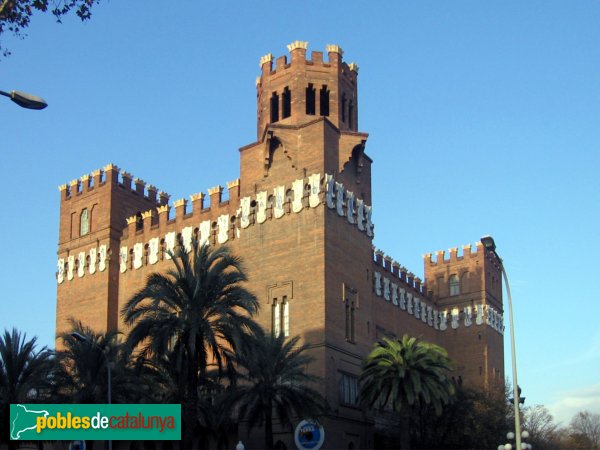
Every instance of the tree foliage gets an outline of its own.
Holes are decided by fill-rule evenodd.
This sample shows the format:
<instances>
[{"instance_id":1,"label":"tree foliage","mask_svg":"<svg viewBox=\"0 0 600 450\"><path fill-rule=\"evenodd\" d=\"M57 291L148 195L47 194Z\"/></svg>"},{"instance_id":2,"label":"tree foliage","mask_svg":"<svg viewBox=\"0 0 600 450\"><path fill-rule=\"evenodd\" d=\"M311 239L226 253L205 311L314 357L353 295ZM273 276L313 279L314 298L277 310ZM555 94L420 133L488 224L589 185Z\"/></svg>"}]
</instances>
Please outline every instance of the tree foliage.
<instances>
[{"instance_id":1,"label":"tree foliage","mask_svg":"<svg viewBox=\"0 0 600 450\"><path fill-rule=\"evenodd\" d=\"M398 428L400 432L400 448L410 448L410 413L415 411L420 406L431 405L436 414L440 415L443 407L450 403L455 393L455 388L448 375L452 367L446 351L437 345L420 341L415 338L404 335L402 339L385 339L377 343L363 364L363 369L359 380L360 400L362 405L375 410L375 415L386 416L386 410L398 415ZM387 422L394 421L392 416Z\"/></svg>"},{"instance_id":2,"label":"tree foliage","mask_svg":"<svg viewBox=\"0 0 600 450\"><path fill-rule=\"evenodd\" d=\"M100 0L0 0L0 35L7 32L19 38L23 38L25 34L24 30L28 28L30 24L31 18L35 12L51 12L59 23L63 17L72 11L83 21L87 20L91 17L92 7L96 4L100 3ZM0 45L0 50L4 56L10 55L10 51Z\"/></svg>"},{"instance_id":3,"label":"tree foliage","mask_svg":"<svg viewBox=\"0 0 600 450\"><path fill-rule=\"evenodd\" d=\"M273 412L282 425L291 427L292 417L317 417L325 411L325 401L319 392L309 386L319 381L317 377L307 374L305 369L312 360L306 353L308 345L298 346L299 336L288 340L282 336L275 337L263 332L258 332L247 340L243 349L236 358L236 363L240 371L239 376L241 383L232 388L230 396L231 405L238 411L237 415L240 420L247 420L249 430L258 425L265 425L265 449L269 450L273 448Z\"/></svg>"},{"instance_id":4,"label":"tree foliage","mask_svg":"<svg viewBox=\"0 0 600 450\"><path fill-rule=\"evenodd\" d=\"M184 424L184 446L191 446L193 437L198 427L199 390L208 374L209 364L213 363L219 377L233 374L233 356L246 336L258 329L252 318L258 310L258 303L255 297L241 285L246 279L241 260L231 254L226 247L212 249L194 239L189 252L180 244L172 256L173 267L166 274L154 273L149 276L145 286L131 298L123 308L122 313L125 323L132 327L127 340L128 347L141 358L157 361L156 368L162 368L164 374L176 377L170 384L176 388L175 393L181 401ZM165 361L171 368L165 367Z\"/></svg>"},{"instance_id":5,"label":"tree foliage","mask_svg":"<svg viewBox=\"0 0 600 450\"><path fill-rule=\"evenodd\" d=\"M14 329L10 332L6 329L0 339L0 432L4 439L9 436L9 408L11 403L33 403L42 402L48 399L51 380L48 375L52 367L52 360L51 353L45 346L37 351L36 346L37 337L27 340L27 336ZM9 447L13 448L13 442L9 440Z\"/></svg>"}]
</instances>

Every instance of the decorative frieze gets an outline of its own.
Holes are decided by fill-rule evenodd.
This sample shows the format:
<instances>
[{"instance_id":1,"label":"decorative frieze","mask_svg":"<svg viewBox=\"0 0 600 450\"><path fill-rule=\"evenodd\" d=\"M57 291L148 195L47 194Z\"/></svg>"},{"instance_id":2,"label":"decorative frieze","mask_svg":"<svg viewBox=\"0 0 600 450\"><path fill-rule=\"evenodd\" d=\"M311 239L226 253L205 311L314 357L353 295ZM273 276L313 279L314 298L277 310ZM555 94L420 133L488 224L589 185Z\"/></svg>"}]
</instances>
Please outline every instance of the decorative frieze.
<instances>
[{"instance_id":1,"label":"decorative frieze","mask_svg":"<svg viewBox=\"0 0 600 450\"><path fill-rule=\"evenodd\" d=\"M503 318L501 314L489 305L479 304L472 306L465 306L461 309L454 307L449 310L439 311L425 299L418 296L400 285L391 278L387 277L379 271L373 271L373 288L375 295L417 319L436 330L445 331L449 326L453 329L458 329L461 325L466 327L486 324L503 335L504 329ZM387 261L387 257L377 250L376 254Z\"/></svg>"}]
</instances>

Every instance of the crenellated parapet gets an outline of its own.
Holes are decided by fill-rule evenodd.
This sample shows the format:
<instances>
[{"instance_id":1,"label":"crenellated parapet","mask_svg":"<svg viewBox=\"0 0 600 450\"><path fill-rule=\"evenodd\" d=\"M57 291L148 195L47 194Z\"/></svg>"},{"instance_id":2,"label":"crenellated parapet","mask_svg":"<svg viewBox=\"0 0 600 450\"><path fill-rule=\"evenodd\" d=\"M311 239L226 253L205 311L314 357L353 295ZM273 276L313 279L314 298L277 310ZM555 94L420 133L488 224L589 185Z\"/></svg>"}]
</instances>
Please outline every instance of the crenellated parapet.
<instances>
[{"instance_id":1,"label":"crenellated parapet","mask_svg":"<svg viewBox=\"0 0 600 450\"><path fill-rule=\"evenodd\" d=\"M375 267L373 274L373 292L392 306L398 308L436 330L442 331L475 325L487 325L499 333L504 334L503 314L490 305L482 302L474 305L446 307L440 307L428 293L426 284L400 264L380 250L373 248L373 260ZM457 259L456 249L450 249L451 258ZM464 251L470 250L470 246L463 246ZM444 260L442 255L440 261ZM426 259L431 255L426 255Z\"/></svg>"},{"instance_id":2,"label":"crenellated parapet","mask_svg":"<svg viewBox=\"0 0 600 450\"><path fill-rule=\"evenodd\" d=\"M298 124L313 120L317 117L325 117L341 131L358 131L357 87L358 65L354 63L348 64L343 61L343 52L340 46L331 44L326 46L327 60L322 51L312 51L310 57L307 57L308 42L296 40L287 46L289 54L275 58L269 53L260 58L261 75L256 80L258 107L258 137L263 136L268 125L280 122L284 124Z\"/></svg>"},{"instance_id":3,"label":"crenellated parapet","mask_svg":"<svg viewBox=\"0 0 600 450\"><path fill-rule=\"evenodd\" d=\"M474 251L471 244L463 245L462 248L462 254L459 254L459 250L458 247L453 247L448 250L448 259L446 256L446 251L440 250L435 252L435 259L433 253L428 253L423 256L425 264L431 266L436 266L465 260L466 259L476 258L482 255L484 250L483 246L480 242L476 242Z\"/></svg>"},{"instance_id":4,"label":"crenellated parapet","mask_svg":"<svg viewBox=\"0 0 600 450\"><path fill-rule=\"evenodd\" d=\"M158 203L157 196L157 188L152 185L148 184L143 180L132 175L124 170L121 170L115 165L111 163L101 168L93 171L58 187L61 194L61 201L66 201L70 200L76 196L103 188L107 186L118 186L154 203ZM163 196L160 201L168 194L161 193Z\"/></svg>"}]
</instances>

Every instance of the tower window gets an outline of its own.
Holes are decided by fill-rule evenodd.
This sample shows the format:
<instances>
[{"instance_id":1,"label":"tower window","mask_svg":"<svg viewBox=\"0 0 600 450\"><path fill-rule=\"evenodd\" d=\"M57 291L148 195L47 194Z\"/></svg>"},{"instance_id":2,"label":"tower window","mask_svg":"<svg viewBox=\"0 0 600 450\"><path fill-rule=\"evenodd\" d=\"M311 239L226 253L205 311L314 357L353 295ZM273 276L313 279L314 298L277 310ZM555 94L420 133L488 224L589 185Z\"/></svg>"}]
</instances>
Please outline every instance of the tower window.
<instances>
[{"instance_id":1,"label":"tower window","mask_svg":"<svg viewBox=\"0 0 600 450\"><path fill-rule=\"evenodd\" d=\"M348 114L348 124L350 128L353 128L354 124L354 105L352 100L349 101Z\"/></svg>"},{"instance_id":2,"label":"tower window","mask_svg":"<svg viewBox=\"0 0 600 450\"><path fill-rule=\"evenodd\" d=\"M340 403L347 405L354 406L358 405L358 377L343 373L340 380Z\"/></svg>"},{"instance_id":3,"label":"tower window","mask_svg":"<svg viewBox=\"0 0 600 450\"><path fill-rule=\"evenodd\" d=\"M271 98L270 103L271 119L271 123L276 123L279 119L279 95L275 92L273 92Z\"/></svg>"},{"instance_id":4,"label":"tower window","mask_svg":"<svg viewBox=\"0 0 600 450\"><path fill-rule=\"evenodd\" d=\"M284 119L291 116L291 92L288 87L285 87L285 88L282 95L283 95L283 99L282 118Z\"/></svg>"},{"instance_id":5,"label":"tower window","mask_svg":"<svg viewBox=\"0 0 600 450\"><path fill-rule=\"evenodd\" d=\"M316 107L315 104L316 100L315 97L316 93L316 89L313 86L313 84L308 84L308 86L306 89L306 114L309 115L315 115L316 111Z\"/></svg>"},{"instance_id":6,"label":"tower window","mask_svg":"<svg viewBox=\"0 0 600 450\"><path fill-rule=\"evenodd\" d=\"M289 315L290 311L290 305L287 296L283 296L281 300L273 299L272 316L272 327L273 335L276 337L280 336L282 332L284 337L289 337L290 333L290 319Z\"/></svg>"},{"instance_id":7,"label":"tower window","mask_svg":"<svg viewBox=\"0 0 600 450\"><path fill-rule=\"evenodd\" d=\"M346 97L345 92L342 96L341 108L342 118L341 117L342 122L346 122Z\"/></svg>"},{"instance_id":8,"label":"tower window","mask_svg":"<svg viewBox=\"0 0 600 450\"><path fill-rule=\"evenodd\" d=\"M355 341L355 303L349 300L347 298L344 303L345 305L345 337L347 341L354 343Z\"/></svg>"},{"instance_id":9,"label":"tower window","mask_svg":"<svg viewBox=\"0 0 600 450\"><path fill-rule=\"evenodd\" d=\"M82 236L88 234L90 230L89 216L89 212L87 208L86 208L81 212L80 219L80 236Z\"/></svg>"},{"instance_id":10,"label":"tower window","mask_svg":"<svg viewBox=\"0 0 600 450\"><path fill-rule=\"evenodd\" d=\"M329 90L328 90L326 85L323 85L320 91L320 115L323 116L329 116Z\"/></svg>"},{"instance_id":11,"label":"tower window","mask_svg":"<svg viewBox=\"0 0 600 450\"><path fill-rule=\"evenodd\" d=\"M449 279L449 282L450 296L455 296L460 294L460 283L459 279L457 275L451 275Z\"/></svg>"}]
</instances>

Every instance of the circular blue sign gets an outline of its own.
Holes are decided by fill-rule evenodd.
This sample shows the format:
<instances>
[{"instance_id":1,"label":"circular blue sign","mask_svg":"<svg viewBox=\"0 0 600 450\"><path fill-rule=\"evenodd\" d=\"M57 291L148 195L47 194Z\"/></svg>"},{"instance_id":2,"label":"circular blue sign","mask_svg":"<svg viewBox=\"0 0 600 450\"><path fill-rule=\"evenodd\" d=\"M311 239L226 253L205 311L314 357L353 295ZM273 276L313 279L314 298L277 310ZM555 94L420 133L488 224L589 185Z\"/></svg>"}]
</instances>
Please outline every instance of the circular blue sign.
<instances>
[{"instance_id":1,"label":"circular blue sign","mask_svg":"<svg viewBox=\"0 0 600 450\"><path fill-rule=\"evenodd\" d=\"M319 450L323 444L325 435L323 427L318 422L310 420L303 420L296 427L294 436L296 445L299 450Z\"/></svg>"}]
</instances>

